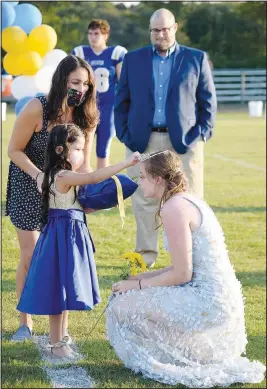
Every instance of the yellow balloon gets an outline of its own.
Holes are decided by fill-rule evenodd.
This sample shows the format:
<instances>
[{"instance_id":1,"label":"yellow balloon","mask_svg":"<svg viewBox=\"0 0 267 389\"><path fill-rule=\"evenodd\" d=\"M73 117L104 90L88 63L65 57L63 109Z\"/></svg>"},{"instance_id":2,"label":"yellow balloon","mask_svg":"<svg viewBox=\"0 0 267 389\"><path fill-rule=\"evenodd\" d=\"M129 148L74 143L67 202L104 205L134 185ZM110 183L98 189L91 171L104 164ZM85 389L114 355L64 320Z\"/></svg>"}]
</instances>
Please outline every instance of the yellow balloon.
<instances>
[{"instance_id":1,"label":"yellow balloon","mask_svg":"<svg viewBox=\"0 0 267 389\"><path fill-rule=\"evenodd\" d=\"M2 32L2 47L6 52L10 52L19 53L27 50L27 39L28 41L27 35L20 27L16 26L12 26L5 28Z\"/></svg>"},{"instance_id":2,"label":"yellow balloon","mask_svg":"<svg viewBox=\"0 0 267 389\"><path fill-rule=\"evenodd\" d=\"M44 24L33 29L30 33L28 39L28 44L29 50L32 50L37 52L42 56L44 56L47 52L52 50L55 48L57 41L57 35L55 31L51 26L47 25Z\"/></svg>"},{"instance_id":3,"label":"yellow balloon","mask_svg":"<svg viewBox=\"0 0 267 389\"><path fill-rule=\"evenodd\" d=\"M21 70L21 74L28 76L35 75L37 72L42 66L43 62L41 57L40 54L34 51L28 51L26 52L21 54L18 58L18 62Z\"/></svg>"},{"instance_id":4,"label":"yellow balloon","mask_svg":"<svg viewBox=\"0 0 267 389\"><path fill-rule=\"evenodd\" d=\"M20 66L18 62L18 57L17 53L7 53L3 59L3 66L7 73L12 74L10 75L16 76L21 75L21 71Z\"/></svg>"}]
</instances>

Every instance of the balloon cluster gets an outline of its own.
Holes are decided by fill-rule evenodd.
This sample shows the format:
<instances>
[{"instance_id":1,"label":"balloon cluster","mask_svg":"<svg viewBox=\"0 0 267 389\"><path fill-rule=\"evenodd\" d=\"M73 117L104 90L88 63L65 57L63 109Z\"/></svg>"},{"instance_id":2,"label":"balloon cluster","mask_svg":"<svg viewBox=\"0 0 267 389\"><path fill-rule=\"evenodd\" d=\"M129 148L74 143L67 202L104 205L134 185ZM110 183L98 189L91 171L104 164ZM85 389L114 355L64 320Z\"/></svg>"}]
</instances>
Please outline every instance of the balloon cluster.
<instances>
[{"instance_id":1,"label":"balloon cluster","mask_svg":"<svg viewBox=\"0 0 267 389\"><path fill-rule=\"evenodd\" d=\"M49 91L53 74L58 64L67 54L63 50L55 49L57 42L57 35L54 29L50 26L42 23L42 14L36 6L27 3L19 4L16 2L2 2L2 47L7 53L3 59L3 66L6 72L11 75L16 76L11 86L11 92L15 99L19 100L15 106L16 115L30 99L38 94L47 94Z\"/></svg>"}]
</instances>

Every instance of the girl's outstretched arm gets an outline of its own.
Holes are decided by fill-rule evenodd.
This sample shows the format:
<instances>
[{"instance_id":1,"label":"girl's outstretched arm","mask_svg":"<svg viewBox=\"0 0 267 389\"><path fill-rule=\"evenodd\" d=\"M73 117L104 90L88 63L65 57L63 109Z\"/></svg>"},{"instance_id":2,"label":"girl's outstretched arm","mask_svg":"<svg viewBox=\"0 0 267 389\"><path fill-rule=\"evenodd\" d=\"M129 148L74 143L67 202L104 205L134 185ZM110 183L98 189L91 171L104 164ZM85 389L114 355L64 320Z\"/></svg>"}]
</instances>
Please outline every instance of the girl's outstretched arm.
<instances>
[{"instance_id":1,"label":"girl's outstretched arm","mask_svg":"<svg viewBox=\"0 0 267 389\"><path fill-rule=\"evenodd\" d=\"M118 173L122 170L131 166L133 166L140 162L140 154L137 152L135 152L127 159L114 165L108 167L102 168L90 173L81 173L69 171L65 171L58 175L57 181L60 185L65 186L79 186L89 184L95 184L103 181Z\"/></svg>"}]
</instances>

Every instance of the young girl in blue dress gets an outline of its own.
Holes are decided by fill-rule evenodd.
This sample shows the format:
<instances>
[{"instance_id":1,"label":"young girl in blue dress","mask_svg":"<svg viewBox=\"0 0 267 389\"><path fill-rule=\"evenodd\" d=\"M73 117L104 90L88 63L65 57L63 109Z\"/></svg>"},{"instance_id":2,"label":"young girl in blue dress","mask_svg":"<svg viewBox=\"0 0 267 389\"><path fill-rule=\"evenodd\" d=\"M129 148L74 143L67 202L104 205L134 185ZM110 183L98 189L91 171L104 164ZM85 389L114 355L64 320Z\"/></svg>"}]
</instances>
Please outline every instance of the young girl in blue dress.
<instances>
[{"instance_id":1,"label":"young girl in blue dress","mask_svg":"<svg viewBox=\"0 0 267 389\"><path fill-rule=\"evenodd\" d=\"M85 140L82 130L74 124L61 124L54 127L50 132L45 157L44 179L42 187L43 222L42 231L34 251L29 271L17 309L22 312L39 315L49 315L50 325L50 343L51 353L58 357L73 358L72 348L63 340L62 323L64 310L90 310L101 301L94 257L94 246L86 224L86 219L82 207L77 200L76 186L101 182L124 169L139 162L139 153L135 153L128 159L115 165L100 169L90 173L79 173L75 171L82 165L84 157L83 152Z\"/></svg>"}]
</instances>

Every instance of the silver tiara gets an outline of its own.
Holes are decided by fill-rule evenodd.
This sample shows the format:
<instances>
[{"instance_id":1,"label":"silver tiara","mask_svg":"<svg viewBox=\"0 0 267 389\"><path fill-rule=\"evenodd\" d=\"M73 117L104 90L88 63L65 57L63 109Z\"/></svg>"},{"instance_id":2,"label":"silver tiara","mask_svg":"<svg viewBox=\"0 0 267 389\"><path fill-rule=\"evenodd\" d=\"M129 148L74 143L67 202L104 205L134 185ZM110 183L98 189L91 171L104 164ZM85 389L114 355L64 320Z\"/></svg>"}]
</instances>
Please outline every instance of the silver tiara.
<instances>
[{"instance_id":1,"label":"silver tiara","mask_svg":"<svg viewBox=\"0 0 267 389\"><path fill-rule=\"evenodd\" d=\"M160 151L156 153L153 153L152 155L148 153L141 154L140 159L141 163L142 162L149 159L153 158L155 156L166 152L168 150L163 150L165 151Z\"/></svg>"}]
</instances>

